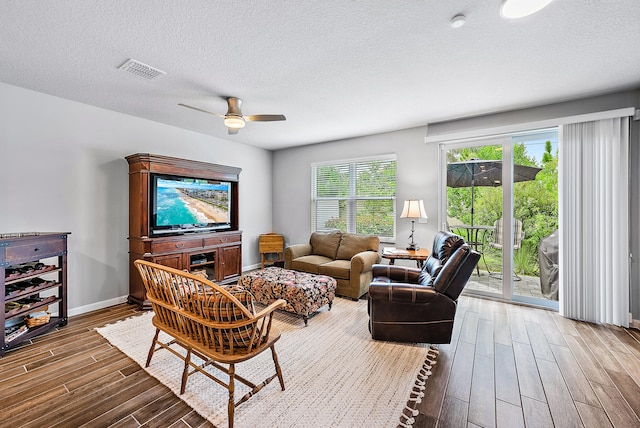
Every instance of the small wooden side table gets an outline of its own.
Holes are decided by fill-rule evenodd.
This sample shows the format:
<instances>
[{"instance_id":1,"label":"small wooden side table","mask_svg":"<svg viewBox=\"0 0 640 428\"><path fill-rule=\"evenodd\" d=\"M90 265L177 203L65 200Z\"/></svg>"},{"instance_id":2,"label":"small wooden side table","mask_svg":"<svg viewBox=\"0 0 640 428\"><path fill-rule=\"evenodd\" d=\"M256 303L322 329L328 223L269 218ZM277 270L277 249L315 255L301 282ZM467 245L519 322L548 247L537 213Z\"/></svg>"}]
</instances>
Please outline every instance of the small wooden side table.
<instances>
[{"instance_id":1,"label":"small wooden side table","mask_svg":"<svg viewBox=\"0 0 640 428\"><path fill-rule=\"evenodd\" d=\"M430 253L429 249L422 248L415 250L393 249L384 248L382 252L382 257L389 260L389 265L394 265L396 259L402 259L415 260L418 268L422 268L425 260L429 257Z\"/></svg>"},{"instance_id":2,"label":"small wooden side table","mask_svg":"<svg viewBox=\"0 0 640 428\"><path fill-rule=\"evenodd\" d=\"M262 270L265 266L265 261L269 262L271 260L266 260L265 257L266 254L277 254L277 261L283 260L284 244L284 240L283 235L275 233L269 233L265 234L261 234L259 238L259 251L261 255L261 260Z\"/></svg>"}]
</instances>

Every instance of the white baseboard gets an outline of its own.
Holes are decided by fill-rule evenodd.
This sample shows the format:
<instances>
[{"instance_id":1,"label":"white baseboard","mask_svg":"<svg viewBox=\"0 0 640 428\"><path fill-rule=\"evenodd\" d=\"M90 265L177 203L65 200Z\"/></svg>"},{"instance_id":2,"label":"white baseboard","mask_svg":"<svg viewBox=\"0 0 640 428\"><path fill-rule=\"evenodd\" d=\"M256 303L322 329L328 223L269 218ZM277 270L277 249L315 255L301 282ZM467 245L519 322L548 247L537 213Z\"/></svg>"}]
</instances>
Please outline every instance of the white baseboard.
<instances>
[{"instance_id":1,"label":"white baseboard","mask_svg":"<svg viewBox=\"0 0 640 428\"><path fill-rule=\"evenodd\" d=\"M640 330L640 320L632 319L630 323L630 327L636 329Z\"/></svg>"},{"instance_id":2,"label":"white baseboard","mask_svg":"<svg viewBox=\"0 0 640 428\"><path fill-rule=\"evenodd\" d=\"M248 266L244 266L242 267L242 271L243 273L257 269L260 269L261 267L261 263L259 263L252 265Z\"/></svg>"},{"instance_id":3,"label":"white baseboard","mask_svg":"<svg viewBox=\"0 0 640 428\"><path fill-rule=\"evenodd\" d=\"M74 316L101 309L127 302L128 296L123 296L111 299L110 299L79 307L69 309L68 314L70 316Z\"/></svg>"}]
</instances>

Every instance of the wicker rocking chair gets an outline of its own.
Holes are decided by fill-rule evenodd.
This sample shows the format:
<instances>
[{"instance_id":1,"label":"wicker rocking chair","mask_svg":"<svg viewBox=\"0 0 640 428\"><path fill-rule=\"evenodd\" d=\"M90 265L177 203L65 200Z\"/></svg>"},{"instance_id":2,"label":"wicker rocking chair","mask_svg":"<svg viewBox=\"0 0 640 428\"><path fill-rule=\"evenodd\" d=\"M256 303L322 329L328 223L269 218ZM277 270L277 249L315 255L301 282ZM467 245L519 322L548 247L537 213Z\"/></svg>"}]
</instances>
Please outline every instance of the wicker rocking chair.
<instances>
[{"instance_id":1,"label":"wicker rocking chair","mask_svg":"<svg viewBox=\"0 0 640 428\"><path fill-rule=\"evenodd\" d=\"M180 394L184 393L188 377L196 373L202 373L229 390L228 411L228 427L233 428L235 407L244 402L277 377L283 391L285 386L274 345L281 333L272 326L272 317L275 310L285 306L285 300L278 300L254 315L252 295L243 289L230 290L192 274L138 259L135 264L141 276L154 312L153 322L156 332L148 354L146 365L148 367L156 350L165 349L184 360ZM235 364L248 360L270 348L276 372L257 385L235 374ZM236 402L234 394L236 379L252 389ZM229 375L228 384L204 369L210 365ZM160 330L173 337L169 342L163 343L158 339ZM186 349L186 357L170 347L175 344ZM191 360L192 353L205 361L201 366Z\"/></svg>"}]
</instances>

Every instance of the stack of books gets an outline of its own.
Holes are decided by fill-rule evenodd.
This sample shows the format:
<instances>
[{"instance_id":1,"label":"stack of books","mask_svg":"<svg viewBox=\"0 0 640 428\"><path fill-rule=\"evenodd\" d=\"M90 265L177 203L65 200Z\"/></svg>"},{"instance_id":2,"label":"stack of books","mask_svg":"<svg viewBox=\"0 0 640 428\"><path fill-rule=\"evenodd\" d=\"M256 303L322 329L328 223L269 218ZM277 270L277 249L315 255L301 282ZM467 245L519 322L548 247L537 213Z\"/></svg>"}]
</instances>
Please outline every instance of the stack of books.
<instances>
[{"instance_id":1,"label":"stack of books","mask_svg":"<svg viewBox=\"0 0 640 428\"><path fill-rule=\"evenodd\" d=\"M17 325L5 328L5 343L7 343L26 333L29 330L26 324L19 324L21 325Z\"/></svg>"},{"instance_id":2,"label":"stack of books","mask_svg":"<svg viewBox=\"0 0 640 428\"><path fill-rule=\"evenodd\" d=\"M394 255L408 255L410 254L407 250L395 248L396 247L384 247L383 250L383 254Z\"/></svg>"}]
</instances>

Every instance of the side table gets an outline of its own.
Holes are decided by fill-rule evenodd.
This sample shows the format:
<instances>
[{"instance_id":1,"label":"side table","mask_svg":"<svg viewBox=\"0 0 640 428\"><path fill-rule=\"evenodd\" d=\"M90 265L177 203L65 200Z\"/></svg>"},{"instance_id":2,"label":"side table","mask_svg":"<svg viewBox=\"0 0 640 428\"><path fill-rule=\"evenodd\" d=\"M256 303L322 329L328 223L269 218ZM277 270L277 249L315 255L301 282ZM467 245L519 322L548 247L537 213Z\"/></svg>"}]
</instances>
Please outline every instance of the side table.
<instances>
[{"instance_id":1,"label":"side table","mask_svg":"<svg viewBox=\"0 0 640 428\"><path fill-rule=\"evenodd\" d=\"M265 262L275 262L283 260L284 244L284 240L283 235L275 233L268 233L266 234L261 234L259 237L259 251L261 255L261 266L263 270L265 266ZM277 260L269 260L264 256L267 254L277 254Z\"/></svg>"},{"instance_id":2,"label":"side table","mask_svg":"<svg viewBox=\"0 0 640 428\"><path fill-rule=\"evenodd\" d=\"M402 259L415 260L418 268L422 268L425 260L429 257L430 253L429 249L422 248L415 250L393 249L387 248L383 248L382 257L389 260L389 265L394 265L396 259Z\"/></svg>"}]
</instances>

